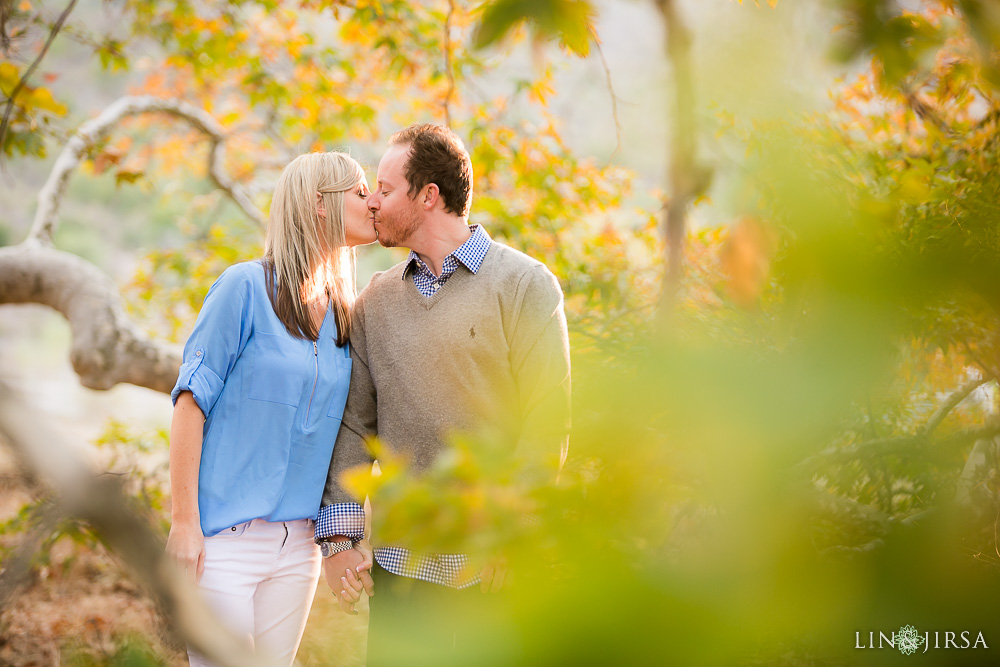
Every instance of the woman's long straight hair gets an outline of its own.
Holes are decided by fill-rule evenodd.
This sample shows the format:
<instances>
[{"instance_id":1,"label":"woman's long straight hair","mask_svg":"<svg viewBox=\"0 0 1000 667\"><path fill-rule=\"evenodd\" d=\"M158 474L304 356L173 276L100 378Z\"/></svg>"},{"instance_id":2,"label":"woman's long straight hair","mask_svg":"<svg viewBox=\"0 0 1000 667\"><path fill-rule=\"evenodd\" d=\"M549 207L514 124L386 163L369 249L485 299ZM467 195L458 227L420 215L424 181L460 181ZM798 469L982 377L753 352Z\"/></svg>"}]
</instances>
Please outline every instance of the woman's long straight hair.
<instances>
[{"instance_id":1,"label":"woman's long straight hair","mask_svg":"<svg viewBox=\"0 0 1000 667\"><path fill-rule=\"evenodd\" d=\"M356 297L354 249L347 247L344 217L344 193L355 190L364 178L363 169L353 158L341 152L319 152L298 156L284 169L276 185L270 209L263 261L269 298L276 314L292 336L316 341L319 328L310 316L309 303L327 294L336 319L338 345L343 345L349 338L351 308ZM325 218L319 216L317 193L321 195Z\"/></svg>"}]
</instances>

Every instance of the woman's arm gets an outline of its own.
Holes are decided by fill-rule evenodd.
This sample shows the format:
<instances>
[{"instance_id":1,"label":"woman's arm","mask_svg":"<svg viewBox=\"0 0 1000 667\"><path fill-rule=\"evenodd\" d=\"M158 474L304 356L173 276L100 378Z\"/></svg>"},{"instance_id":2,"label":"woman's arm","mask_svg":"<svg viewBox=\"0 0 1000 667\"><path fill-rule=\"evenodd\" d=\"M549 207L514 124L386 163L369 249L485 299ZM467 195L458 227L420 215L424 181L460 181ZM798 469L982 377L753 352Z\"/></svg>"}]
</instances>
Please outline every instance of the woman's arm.
<instances>
[{"instance_id":1,"label":"woman's arm","mask_svg":"<svg viewBox=\"0 0 1000 667\"><path fill-rule=\"evenodd\" d=\"M166 550L196 581L200 579L204 568L204 539L201 528L198 500L198 484L203 433L205 417L190 391L182 391L177 398L174 409L170 435L169 460L172 503L171 508L171 524Z\"/></svg>"}]
</instances>

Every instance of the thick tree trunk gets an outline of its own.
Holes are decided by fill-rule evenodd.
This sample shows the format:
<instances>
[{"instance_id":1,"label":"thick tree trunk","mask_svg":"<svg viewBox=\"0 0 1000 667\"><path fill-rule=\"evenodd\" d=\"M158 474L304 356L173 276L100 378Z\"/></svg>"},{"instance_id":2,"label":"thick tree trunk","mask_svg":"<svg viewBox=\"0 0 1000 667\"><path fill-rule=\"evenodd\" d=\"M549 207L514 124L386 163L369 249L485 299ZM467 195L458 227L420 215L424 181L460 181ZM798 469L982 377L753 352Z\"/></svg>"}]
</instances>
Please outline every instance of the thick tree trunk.
<instances>
[{"instance_id":1,"label":"thick tree trunk","mask_svg":"<svg viewBox=\"0 0 1000 667\"><path fill-rule=\"evenodd\" d=\"M152 594L181 638L218 664L235 667L262 667L275 664L262 649L255 654L242 639L228 630L208 607L193 582L164 552L163 537L148 521L134 512L119 483L113 476L100 475L90 469L77 448L50 430L42 417L15 390L0 379L0 442L12 447L25 468L50 489L55 501L45 515L51 523L64 516L82 519L89 524L105 544L129 564L136 580ZM28 576L30 557L33 552L30 546L22 547L4 562L5 569L0 573L0 609L10 600Z\"/></svg>"},{"instance_id":2,"label":"thick tree trunk","mask_svg":"<svg viewBox=\"0 0 1000 667\"><path fill-rule=\"evenodd\" d=\"M100 142L126 117L150 113L163 113L184 120L211 140L207 169L208 177L237 204L248 217L263 227L267 220L242 186L230 177L225 169L226 130L212 115L181 100L142 96L127 96L119 99L96 117L82 124L64 146L38 196L38 206L28 238L20 245L0 248L0 305L34 303L46 305L64 314L72 329L71 362L83 386L104 390L123 382L169 393L175 383L181 360L180 350L175 346L153 341L136 329L126 316L118 287L96 267L77 256L55 249L52 242L58 223L58 212L72 174L86 158L89 150Z\"/></svg>"},{"instance_id":3,"label":"thick tree trunk","mask_svg":"<svg viewBox=\"0 0 1000 667\"><path fill-rule=\"evenodd\" d=\"M181 359L178 347L153 341L136 329L126 316L117 286L95 266L77 256L31 241L19 245L0 248L0 304L38 303L51 307L65 316L70 324L72 332L70 360L83 386L95 389L108 389L118 383L125 382L168 393L175 382Z\"/></svg>"}]
</instances>

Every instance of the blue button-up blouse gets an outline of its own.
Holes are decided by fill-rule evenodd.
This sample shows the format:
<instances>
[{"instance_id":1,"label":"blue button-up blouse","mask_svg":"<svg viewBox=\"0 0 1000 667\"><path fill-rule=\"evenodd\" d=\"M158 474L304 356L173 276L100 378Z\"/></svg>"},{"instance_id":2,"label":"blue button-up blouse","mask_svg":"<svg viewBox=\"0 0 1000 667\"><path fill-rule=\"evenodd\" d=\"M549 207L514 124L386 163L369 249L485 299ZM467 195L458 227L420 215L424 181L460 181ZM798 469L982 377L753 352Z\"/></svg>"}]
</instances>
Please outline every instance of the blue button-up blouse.
<instances>
[{"instance_id":1,"label":"blue button-up blouse","mask_svg":"<svg viewBox=\"0 0 1000 667\"><path fill-rule=\"evenodd\" d=\"M316 342L292 337L274 312L266 291L263 264L258 260L229 267L210 288L184 351L179 377L170 397L175 402L181 391L189 390L206 417L199 475L199 505L202 531L206 537L253 518L282 521L316 517L349 388L352 363L347 345L336 346L336 319L328 308Z\"/></svg>"}]
</instances>

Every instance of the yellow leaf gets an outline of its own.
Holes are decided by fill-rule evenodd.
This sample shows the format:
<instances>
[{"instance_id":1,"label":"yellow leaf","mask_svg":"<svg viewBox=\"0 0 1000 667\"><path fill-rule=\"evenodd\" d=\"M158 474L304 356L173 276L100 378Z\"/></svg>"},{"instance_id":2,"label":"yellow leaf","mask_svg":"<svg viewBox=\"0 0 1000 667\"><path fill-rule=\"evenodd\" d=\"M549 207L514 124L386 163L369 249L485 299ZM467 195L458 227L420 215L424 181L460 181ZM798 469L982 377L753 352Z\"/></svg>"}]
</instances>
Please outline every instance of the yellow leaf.
<instances>
[{"instance_id":1,"label":"yellow leaf","mask_svg":"<svg viewBox=\"0 0 1000 667\"><path fill-rule=\"evenodd\" d=\"M25 96L24 103L25 107L32 107L52 112L57 115L65 115L67 112L67 108L55 100L50 92L47 88L40 87L31 91Z\"/></svg>"},{"instance_id":2,"label":"yellow leaf","mask_svg":"<svg viewBox=\"0 0 1000 667\"><path fill-rule=\"evenodd\" d=\"M139 172L126 170L119 170L115 175L116 181L116 185L120 186L123 183L136 183L143 176L143 172Z\"/></svg>"},{"instance_id":3,"label":"yellow leaf","mask_svg":"<svg viewBox=\"0 0 1000 667\"><path fill-rule=\"evenodd\" d=\"M20 79L18 68L10 62L0 63L0 87L4 95L9 95L17 84Z\"/></svg>"},{"instance_id":4,"label":"yellow leaf","mask_svg":"<svg viewBox=\"0 0 1000 667\"><path fill-rule=\"evenodd\" d=\"M27 12L31 10L31 3L27 0L23 0L19 5L19 10L23 12Z\"/></svg>"}]
</instances>

